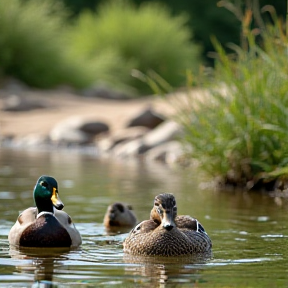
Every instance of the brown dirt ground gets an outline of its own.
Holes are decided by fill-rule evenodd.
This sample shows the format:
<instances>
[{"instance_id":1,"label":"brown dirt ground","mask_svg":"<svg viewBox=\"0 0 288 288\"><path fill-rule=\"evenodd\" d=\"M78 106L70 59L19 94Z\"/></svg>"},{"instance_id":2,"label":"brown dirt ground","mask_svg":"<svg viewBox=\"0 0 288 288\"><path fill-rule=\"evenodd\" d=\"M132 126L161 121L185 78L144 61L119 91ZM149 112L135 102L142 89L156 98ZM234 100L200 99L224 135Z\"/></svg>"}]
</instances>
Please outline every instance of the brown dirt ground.
<instances>
[{"instance_id":1,"label":"brown dirt ground","mask_svg":"<svg viewBox=\"0 0 288 288\"><path fill-rule=\"evenodd\" d=\"M48 105L48 108L42 109L37 109L26 112L11 112L1 111L3 106L5 97L13 93L5 91L0 91L0 136L7 136L22 137L29 134L47 135L56 124L61 121L73 116L84 116L91 119L95 119L106 122L112 131L117 129L124 128L127 121L149 106L152 106L157 112L167 116L172 114L175 110L169 101L165 101L159 97L148 97L139 99L123 100L116 100L96 98L90 98L78 96L72 93L60 91L26 91L19 94L27 100L36 99L43 101Z\"/></svg>"}]
</instances>

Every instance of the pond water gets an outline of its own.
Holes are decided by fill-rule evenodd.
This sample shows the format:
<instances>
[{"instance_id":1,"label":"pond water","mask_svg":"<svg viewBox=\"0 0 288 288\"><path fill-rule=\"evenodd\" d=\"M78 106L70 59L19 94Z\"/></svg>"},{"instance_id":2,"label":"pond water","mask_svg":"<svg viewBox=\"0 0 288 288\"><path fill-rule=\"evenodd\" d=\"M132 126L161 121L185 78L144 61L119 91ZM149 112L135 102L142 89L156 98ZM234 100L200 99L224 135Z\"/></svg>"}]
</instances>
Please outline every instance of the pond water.
<instances>
[{"instance_id":1,"label":"pond water","mask_svg":"<svg viewBox=\"0 0 288 288\"><path fill-rule=\"evenodd\" d=\"M78 153L74 150L42 152L1 149L0 155L0 287L174 287L288 287L288 251L287 247L288 225L287 200L256 193L226 192L217 192L207 186L201 184L201 178L195 171L188 169L171 168L155 163L149 164L142 161L113 161L109 159L98 159L91 153ZM128 257L122 252L122 242L128 234L109 235L105 230L102 223L107 206L116 201L123 201L132 205L139 221L148 219L155 195L168 191L176 196L179 214L187 214L197 217L205 228L213 242L213 258L205 263L190 262L180 258L173 259L149 258L139 259ZM65 204L65 210L73 219L82 236L83 244L79 249L73 250L10 250L7 236L20 211L33 205L32 191L37 179L42 174L53 175L58 181L60 198Z\"/></svg>"}]
</instances>

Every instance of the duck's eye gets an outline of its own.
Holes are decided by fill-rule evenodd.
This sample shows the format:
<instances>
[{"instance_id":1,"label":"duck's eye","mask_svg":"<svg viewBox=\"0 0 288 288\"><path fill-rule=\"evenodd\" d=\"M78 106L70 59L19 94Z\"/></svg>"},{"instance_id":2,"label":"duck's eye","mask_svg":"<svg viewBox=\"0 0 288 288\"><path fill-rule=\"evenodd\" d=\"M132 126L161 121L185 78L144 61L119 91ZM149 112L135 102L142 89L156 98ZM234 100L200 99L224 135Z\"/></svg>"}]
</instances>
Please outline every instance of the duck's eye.
<instances>
[{"instance_id":1,"label":"duck's eye","mask_svg":"<svg viewBox=\"0 0 288 288\"><path fill-rule=\"evenodd\" d=\"M47 188L48 187L48 183L46 181L42 181L41 180L40 185Z\"/></svg>"},{"instance_id":2,"label":"duck's eye","mask_svg":"<svg viewBox=\"0 0 288 288\"><path fill-rule=\"evenodd\" d=\"M158 207L157 209L157 213L160 214L162 214L163 211L161 211L163 210Z\"/></svg>"},{"instance_id":3,"label":"duck's eye","mask_svg":"<svg viewBox=\"0 0 288 288\"><path fill-rule=\"evenodd\" d=\"M160 203L156 202L153 204L158 207L160 205L158 204Z\"/></svg>"},{"instance_id":4,"label":"duck's eye","mask_svg":"<svg viewBox=\"0 0 288 288\"><path fill-rule=\"evenodd\" d=\"M133 229L133 233L135 233L141 229L141 225L140 224L142 223L140 223Z\"/></svg>"}]
</instances>

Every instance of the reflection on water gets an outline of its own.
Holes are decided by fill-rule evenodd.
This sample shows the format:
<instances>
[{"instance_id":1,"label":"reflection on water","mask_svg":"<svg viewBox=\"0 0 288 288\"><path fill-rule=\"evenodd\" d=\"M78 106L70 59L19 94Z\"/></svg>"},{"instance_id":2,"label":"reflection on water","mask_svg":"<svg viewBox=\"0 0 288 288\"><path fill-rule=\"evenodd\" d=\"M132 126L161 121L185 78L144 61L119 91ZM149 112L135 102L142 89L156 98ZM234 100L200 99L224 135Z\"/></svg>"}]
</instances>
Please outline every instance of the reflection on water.
<instances>
[{"instance_id":1,"label":"reflection on water","mask_svg":"<svg viewBox=\"0 0 288 288\"><path fill-rule=\"evenodd\" d=\"M201 275L200 271L204 268L207 261L211 260L211 254L206 255L191 257L157 257L149 256L151 257L124 255L123 259L125 263L130 264L125 268L127 275L140 275L146 278L147 287L164 287L168 284L177 283L179 284L187 282L191 285L193 283L201 282ZM131 263L136 264L136 265L131 266Z\"/></svg>"},{"instance_id":2,"label":"reflection on water","mask_svg":"<svg viewBox=\"0 0 288 288\"><path fill-rule=\"evenodd\" d=\"M156 163L151 165L142 161L126 161L122 162L105 159L100 160L86 153L75 153L75 151L45 152L6 150L1 149L0 157L0 287L79 287L111 286L122 287L208 287L288 287L287 264L288 219L287 208L287 199L274 199L265 194L232 192L217 192L212 189L199 189L201 178L195 171L164 167ZM128 233L117 234L106 231L103 225L103 218L108 205L117 201L123 201L132 205L139 221L148 219L155 195L168 191L176 196L179 214L186 214L198 218L213 241L213 260L197 259L145 257L141 258L122 254L122 244ZM82 236L83 243L78 250L67 250L9 249L7 236L20 211L33 205L32 191L37 179L41 174L50 174L58 180L60 197L65 204L65 211L71 216Z\"/></svg>"},{"instance_id":3,"label":"reflection on water","mask_svg":"<svg viewBox=\"0 0 288 288\"><path fill-rule=\"evenodd\" d=\"M41 287L53 287L53 277L56 272L58 267L60 266L59 263L62 260L69 259L68 255L71 249L67 248L53 248L49 249L23 248L10 247L9 254L12 259L18 259L16 269L23 274L34 274L34 282L38 285L32 287L37 287L41 282Z\"/></svg>"}]
</instances>

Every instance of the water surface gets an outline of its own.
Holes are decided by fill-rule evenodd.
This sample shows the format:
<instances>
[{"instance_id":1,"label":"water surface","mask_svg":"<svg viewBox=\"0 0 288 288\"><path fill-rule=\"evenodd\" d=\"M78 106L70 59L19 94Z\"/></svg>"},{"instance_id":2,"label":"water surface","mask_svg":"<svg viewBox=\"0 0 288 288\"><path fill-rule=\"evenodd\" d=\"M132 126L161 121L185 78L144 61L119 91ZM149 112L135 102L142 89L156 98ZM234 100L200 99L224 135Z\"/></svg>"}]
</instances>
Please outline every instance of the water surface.
<instances>
[{"instance_id":1,"label":"water surface","mask_svg":"<svg viewBox=\"0 0 288 288\"><path fill-rule=\"evenodd\" d=\"M1 149L0 157L0 287L7 287L141 287L288 287L288 256L287 247L288 227L287 200L279 198L275 199L263 194L234 192L219 192L202 184L203 180L196 171L189 169L169 168L156 163L150 164L140 161L113 161L109 159L98 160L92 153L78 153L74 151L50 152L21 151L9 149ZM207 262L187 260L180 258L172 259L127 257L122 250L122 242L128 234L109 235L105 230L102 223L107 206L116 201L123 201L132 205L139 221L148 219L155 195L168 191L176 196L179 214L186 214L197 217L205 228L213 242L213 259ZM20 211L33 205L32 191L38 177L43 174L53 175L58 181L60 197L65 204L64 210L71 216L82 236L83 245L77 250L62 249L44 250L26 249L21 251L9 248L7 236Z\"/></svg>"}]
</instances>

